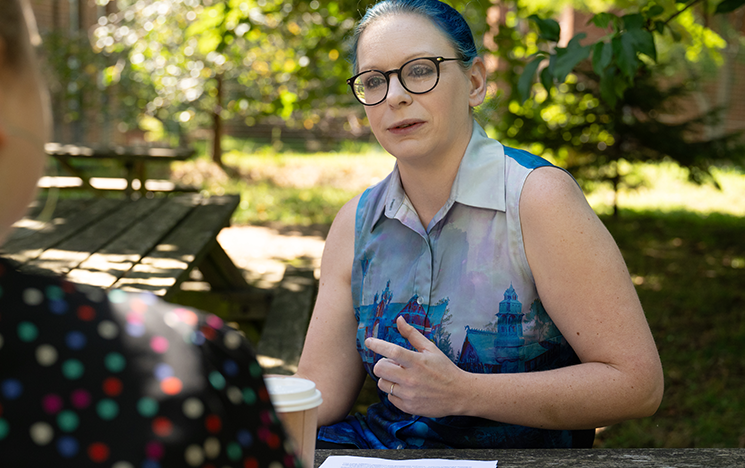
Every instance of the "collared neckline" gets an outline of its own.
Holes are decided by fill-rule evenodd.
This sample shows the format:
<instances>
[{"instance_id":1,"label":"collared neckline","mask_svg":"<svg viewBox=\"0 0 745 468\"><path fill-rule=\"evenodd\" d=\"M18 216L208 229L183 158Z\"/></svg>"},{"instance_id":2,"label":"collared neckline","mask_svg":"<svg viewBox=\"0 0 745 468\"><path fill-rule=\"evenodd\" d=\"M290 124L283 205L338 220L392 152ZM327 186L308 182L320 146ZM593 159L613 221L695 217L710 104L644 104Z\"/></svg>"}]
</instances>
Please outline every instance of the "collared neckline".
<instances>
[{"instance_id":1,"label":"collared neckline","mask_svg":"<svg viewBox=\"0 0 745 468\"><path fill-rule=\"evenodd\" d=\"M503 145L494 139L489 138L482 127L474 120L472 135L460 165L447 202L431 221L430 226L434 226L450 209L455 202L477 208L505 211L505 200L504 175L505 158ZM385 195L375 209L376 217L371 229L377 224L383 215L390 219L402 219L405 212L415 212L403 189L397 163L390 174Z\"/></svg>"}]
</instances>

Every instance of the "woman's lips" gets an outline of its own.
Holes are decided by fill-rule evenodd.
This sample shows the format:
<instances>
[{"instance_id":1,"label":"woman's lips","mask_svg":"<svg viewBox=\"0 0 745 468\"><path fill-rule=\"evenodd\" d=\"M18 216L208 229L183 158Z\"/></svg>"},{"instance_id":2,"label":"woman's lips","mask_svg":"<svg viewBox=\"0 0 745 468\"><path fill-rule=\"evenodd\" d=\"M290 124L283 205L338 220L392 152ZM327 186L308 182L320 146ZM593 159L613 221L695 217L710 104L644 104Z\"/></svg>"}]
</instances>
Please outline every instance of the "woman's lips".
<instances>
[{"instance_id":1,"label":"woman's lips","mask_svg":"<svg viewBox=\"0 0 745 468\"><path fill-rule=\"evenodd\" d=\"M407 121L398 122L392 126L388 128L388 131L394 134L398 135L402 135L406 134L411 133L419 129L425 122L417 120L405 120Z\"/></svg>"}]
</instances>

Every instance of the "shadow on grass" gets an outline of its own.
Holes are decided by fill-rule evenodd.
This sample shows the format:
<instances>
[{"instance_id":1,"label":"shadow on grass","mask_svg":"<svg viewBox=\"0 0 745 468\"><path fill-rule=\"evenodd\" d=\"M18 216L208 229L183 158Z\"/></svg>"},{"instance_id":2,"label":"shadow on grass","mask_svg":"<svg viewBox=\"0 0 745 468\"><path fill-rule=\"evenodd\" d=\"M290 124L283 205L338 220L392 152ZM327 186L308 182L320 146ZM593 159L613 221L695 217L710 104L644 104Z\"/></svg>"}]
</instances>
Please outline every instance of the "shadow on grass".
<instances>
[{"instance_id":1,"label":"shadow on grass","mask_svg":"<svg viewBox=\"0 0 745 468\"><path fill-rule=\"evenodd\" d=\"M719 214L703 215L685 211L663 212L636 212L624 210L618 219L603 217L604 222L615 238L626 260L659 349L665 373L665 393L661 407L655 416L641 420L625 422L611 427L598 435L596 447L745 447L745 362L742 351L745 344L745 218Z\"/></svg>"}]
</instances>

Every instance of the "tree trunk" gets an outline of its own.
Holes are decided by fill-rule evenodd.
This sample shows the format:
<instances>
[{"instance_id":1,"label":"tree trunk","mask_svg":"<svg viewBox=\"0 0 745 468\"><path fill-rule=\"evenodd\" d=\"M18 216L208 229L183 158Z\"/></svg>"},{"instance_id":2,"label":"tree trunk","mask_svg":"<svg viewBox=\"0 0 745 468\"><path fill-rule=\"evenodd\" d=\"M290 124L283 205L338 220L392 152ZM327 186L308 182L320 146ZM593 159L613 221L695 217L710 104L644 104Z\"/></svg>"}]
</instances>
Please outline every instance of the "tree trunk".
<instances>
[{"instance_id":1,"label":"tree trunk","mask_svg":"<svg viewBox=\"0 0 745 468\"><path fill-rule=\"evenodd\" d=\"M223 168L221 143L222 129L222 121L221 117L223 93L223 79L221 74L216 75L217 86L216 101L213 113L213 132L214 130L212 153L212 160L221 167Z\"/></svg>"}]
</instances>

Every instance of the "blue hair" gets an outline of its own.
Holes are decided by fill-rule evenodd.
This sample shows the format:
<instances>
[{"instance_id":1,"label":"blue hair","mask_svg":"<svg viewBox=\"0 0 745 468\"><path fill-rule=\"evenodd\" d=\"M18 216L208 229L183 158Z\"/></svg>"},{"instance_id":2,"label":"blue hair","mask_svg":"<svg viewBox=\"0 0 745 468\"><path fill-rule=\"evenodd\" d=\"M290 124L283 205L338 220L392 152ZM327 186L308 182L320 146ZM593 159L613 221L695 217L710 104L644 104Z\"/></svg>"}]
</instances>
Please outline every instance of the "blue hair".
<instances>
[{"instance_id":1,"label":"blue hair","mask_svg":"<svg viewBox=\"0 0 745 468\"><path fill-rule=\"evenodd\" d=\"M471 29L461 14L455 9L443 2L436 0L384 0L369 8L356 27L350 42L350 59L355 73L359 72L357 60L357 50L360 37L366 28L376 20L390 15L410 13L420 15L428 19L449 39L456 50L457 57L465 68L470 67L474 59L478 56L478 52Z\"/></svg>"}]
</instances>

